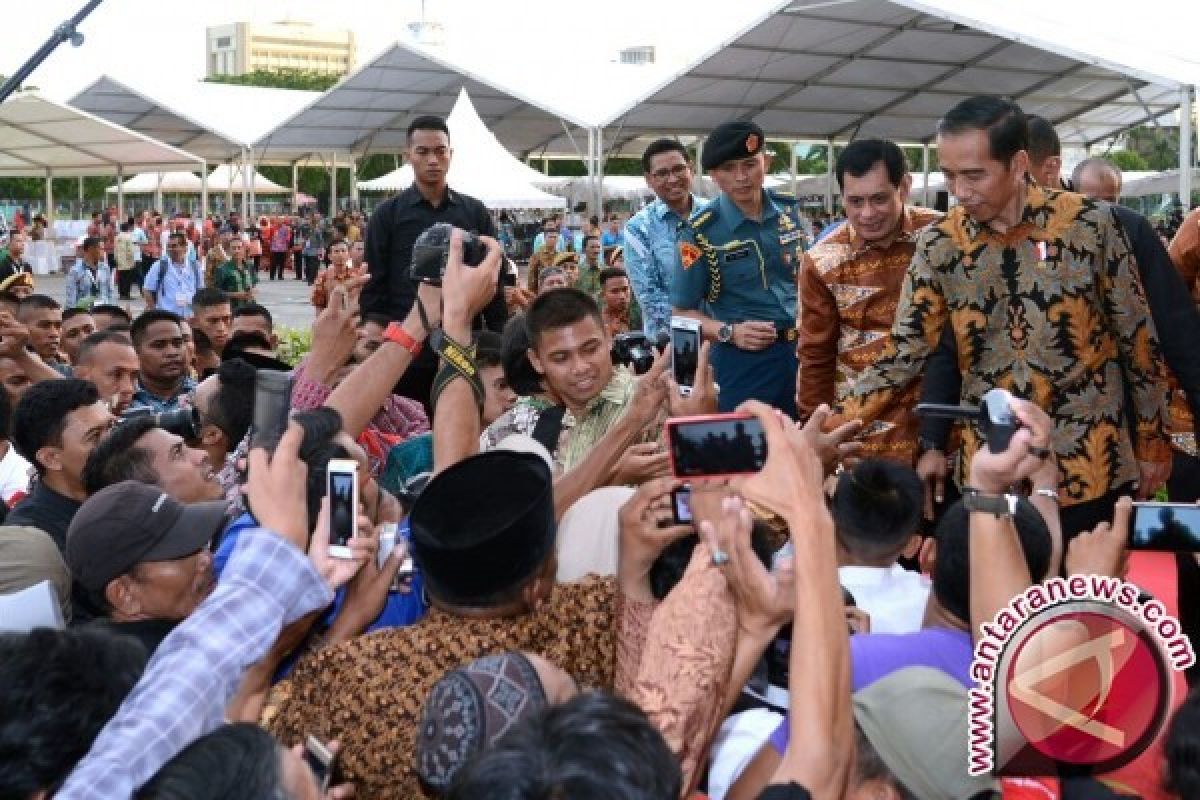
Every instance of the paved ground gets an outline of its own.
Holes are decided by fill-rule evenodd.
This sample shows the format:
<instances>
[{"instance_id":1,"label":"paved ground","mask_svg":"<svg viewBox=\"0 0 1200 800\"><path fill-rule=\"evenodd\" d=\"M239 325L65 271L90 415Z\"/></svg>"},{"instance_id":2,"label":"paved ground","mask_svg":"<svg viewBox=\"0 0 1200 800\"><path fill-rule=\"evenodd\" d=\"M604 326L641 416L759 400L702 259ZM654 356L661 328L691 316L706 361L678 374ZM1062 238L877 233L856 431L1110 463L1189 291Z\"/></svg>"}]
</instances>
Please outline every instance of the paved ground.
<instances>
[{"instance_id":1,"label":"paved ground","mask_svg":"<svg viewBox=\"0 0 1200 800\"><path fill-rule=\"evenodd\" d=\"M313 307L309 304L310 287L302 281L290 277L279 281L262 280L259 285L257 294L260 303L270 309L277 324L295 328L309 328L313 319ZM61 301L64 296L65 275L60 274L36 276L37 291L51 296ZM143 309L143 303L139 300L128 302L128 309L135 315ZM260 279L267 273L262 272Z\"/></svg>"}]
</instances>

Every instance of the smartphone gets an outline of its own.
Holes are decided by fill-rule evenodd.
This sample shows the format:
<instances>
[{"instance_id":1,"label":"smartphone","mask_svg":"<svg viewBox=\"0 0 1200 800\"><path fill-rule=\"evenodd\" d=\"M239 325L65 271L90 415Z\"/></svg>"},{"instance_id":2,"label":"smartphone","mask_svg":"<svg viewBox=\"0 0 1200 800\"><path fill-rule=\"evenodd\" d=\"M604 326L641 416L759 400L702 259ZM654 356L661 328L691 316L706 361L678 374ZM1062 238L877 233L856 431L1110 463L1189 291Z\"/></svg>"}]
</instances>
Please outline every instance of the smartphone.
<instances>
[{"instance_id":1,"label":"smartphone","mask_svg":"<svg viewBox=\"0 0 1200 800\"><path fill-rule=\"evenodd\" d=\"M382 569L395 547L398 535L396 523L388 523L383 526L380 536L379 548L377 552L377 560L378 568ZM410 554L405 559L395 576L390 587L390 591L396 591L402 588L411 578L415 571L415 566Z\"/></svg>"},{"instance_id":2,"label":"smartphone","mask_svg":"<svg viewBox=\"0 0 1200 800\"><path fill-rule=\"evenodd\" d=\"M672 317L670 324L670 339L673 377L683 396L689 395L694 387L699 358L701 339L701 329L698 321L687 317Z\"/></svg>"},{"instance_id":3,"label":"smartphone","mask_svg":"<svg viewBox=\"0 0 1200 800\"><path fill-rule=\"evenodd\" d=\"M310 733L307 737L304 750L304 758L305 762L313 773L319 788L322 797L327 793L332 783L335 761L334 754L326 745Z\"/></svg>"},{"instance_id":4,"label":"smartphone","mask_svg":"<svg viewBox=\"0 0 1200 800\"><path fill-rule=\"evenodd\" d=\"M358 462L348 459L330 459L327 468L327 496L329 500L329 519L330 539L329 554L336 558L349 559L353 557L348 543L356 531L358 508Z\"/></svg>"},{"instance_id":5,"label":"smartphone","mask_svg":"<svg viewBox=\"0 0 1200 800\"><path fill-rule=\"evenodd\" d=\"M671 491L673 518L674 523L678 525L691 524L693 520L690 505L690 499L692 490L690 485L685 485Z\"/></svg>"},{"instance_id":6,"label":"smartphone","mask_svg":"<svg viewBox=\"0 0 1200 800\"><path fill-rule=\"evenodd\" d=\"M290 407L291 373L277 370L259 369L255 376L251 447L257 447L275 443L287 428Z\"/></svg>"},{"instance_id":7,"label":"smartphone","mask_svg":"<svg viewBox=\"0 0 1200 800\"><path fill-rule=\"evenodd\" d=\"M1142 551L1200 553L1200 505L1183 503L1135 502L1129 542L1129 550Z\"/></svg>"},{"instance_id":8,"label":"smartphone","mask_svg":"<svg viewBox=\"0 0 1200 800\"><path fill-rule=\"evenodd\" d=\"M743 412L667 419L666 426L669 444L669 454L673 475L684 478L719 477L759 472L765 463L767 455L766 437L758 418Z\"/></svg>"}]
</instances>

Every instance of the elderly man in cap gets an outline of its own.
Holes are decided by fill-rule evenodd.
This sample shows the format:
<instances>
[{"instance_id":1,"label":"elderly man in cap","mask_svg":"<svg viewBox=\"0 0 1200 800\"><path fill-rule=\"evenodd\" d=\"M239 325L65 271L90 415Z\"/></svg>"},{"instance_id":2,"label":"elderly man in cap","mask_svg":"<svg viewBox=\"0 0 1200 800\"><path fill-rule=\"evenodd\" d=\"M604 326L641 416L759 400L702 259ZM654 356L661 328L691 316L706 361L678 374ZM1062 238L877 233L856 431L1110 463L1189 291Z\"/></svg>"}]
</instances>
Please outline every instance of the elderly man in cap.
<instances>
[{"instance_id":1,"label":"elderly man in cap","mask_svg":"<svg viewBox=\"0 0 1200 800\"><path fill-rule=\"evenodd\" d=\"M115 629L140 639L152 653L171 630L197 608L215 586L210 543L225 522L227 504L223 501L180 504L158 487L137 481L126 481L110 486L87 499L76 514L67 533L66 561L89 612L106 618Z\"/></svg>"},{"instance_id":2,"label":"elderly man in cap","mask_svg":"<svg viewBox=\"0 0 1200 800\"><path fill-rule=\"evenodd\" d=\"M796 409L794 392L797 367L797 268L803 254L804 234L794 197L763 188L766 169L765 138L762 129L750 121L733 121L717 127L705 142L701 164L722 191L716 199L694 212L680 233L679 254L671 284L671 301L676 313L700 320L704 338L717 343L711 358L721 384L720 411L731 411L748 398L763 401L795 417Z\"/></svg>"}]
</instances>

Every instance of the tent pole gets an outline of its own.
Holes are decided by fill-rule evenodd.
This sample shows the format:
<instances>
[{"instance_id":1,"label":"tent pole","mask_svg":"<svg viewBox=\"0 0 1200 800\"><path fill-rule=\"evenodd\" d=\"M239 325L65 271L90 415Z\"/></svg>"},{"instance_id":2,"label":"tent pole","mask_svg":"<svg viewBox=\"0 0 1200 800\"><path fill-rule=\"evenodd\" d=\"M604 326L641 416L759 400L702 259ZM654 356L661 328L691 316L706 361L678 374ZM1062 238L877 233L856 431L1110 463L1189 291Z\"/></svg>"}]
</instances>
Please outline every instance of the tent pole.
<instances>
[{"instance_id":1,"label":"tent pole","mask_svg":"<svg viewBox=\"0 0 1200 800\"><path fill-rule=\"evenodd\" d=\"M202 220L206 218L208 214L209 198L208 171L208 163L206 160L202 163L201 186L201 216Z\"/></svg>"},{"instance_id":2,"label":"tent pole","mask_svg":"<svg viewBox=\"0 0 1200 800\"><path fill-rule=\"evenodd\" d=\"M832 138L827 140L827 161L825 191L825 210L828 214L833 212L833 192L832 187L833 183L834 151L834 147Z\"/></svg>"},{"instance_id":3,"label":"tent pole","mask_svg":"<svg viewBox=\"0 0 1200 800\"><path fill-rule=\"evenodd\" d=\"M697 137L695 145L696 151L695 169L694 170L696 177L701 177L705 174L702 165L702 155L706 137L701 136Z\"/></svg>"},{"instance_id":4,"label":"tent pole","mask_svg":"<svg viewBox=\"0 0 1200 800\"><path fill-rule=\"evenodd\" d=\"M156 187L154 193L154 201L155 211L161 214L163 211L163 202L162 191L163 173L156 173Z\"/></svg>"},{"instance_id":5,"label":"tent pole","mask_svg":"<svg viewBox=\"0 0 1200 800\"><path fill-rule=\"evenodd\" d=\"M337 202L337 189L336 185L337 175L337 157L336 153L330 153L330 204L329 217L331 218L336 214Z\"/></svg>"},{"instance_id":6,"label":"tent pole","mask_svg":"<svg viewBox=\"0 0 1200 800\"><path fill-rule=\"evenodd\" d=\"M123 166L118 165L117 176L117 221L124 220L124 196L123 187L124 177Z\"/></svg>"},{"instance_id":7,"label":"tent pole","mask_svg":"<svg viewBox=\"0 0 1200 800\"><path fill-rule=\"evenodd\" d=\"M45 214L47 219L47 226L52 226L54 221L55 214L53 190L52 184L53 178L53 171L47 167L46 172L45 198L46 206ZM51 236L48 230L47 236Z\"/></svg>"},{"instance_id":8,"label":"tent pole","mask_svg":"<svg viewBox=\"0 0 1200 800\"><path fill-rule=\"evenodd\" d=\"M798 142L794 140L790 142L790 161L791 183L791 194L796 197L798 190L798 180L797 171L798 167L797 148Z\"/></svg>"},{"instance_id":9,"label":"tent pole","mask_svg":"<svg viewBox=\"0 0 1200 800\"><path fill-rule=\"evenodd\" d=\"M357 186L358 178L357 159L353 158L349 162L350 182L350 202L352 209L359 209L359 191Z\"/></svg>"},{"instance_id":10,"label":"tent pole","mask_svg":"<svg viewBox=\"0 0 1200 800\"><path fill-rule=\"evenodd\" d=\"M588 181L587 183L588 187L587 198L589 207L593 200L595 184L595 173L593 156L595 149L594 143L595 135L595 130L592 128L587 128L588 140L587 145L588 149L585 161L587 172Z\"/></svg>"},{"instance_id":11,"label":"tent pole","mask_svg":"<svg viewBox=\"0 0 1200 800\"><path fill-rule=\"evenodd\" d=\"M603 200L602 189L604 174L604 128L597 128L596 143L596 155L595 209L593 214L597 216L603 216Z\"/></svg>"},{"instance_id":12,"label":"tent pole","mask_svg":"<svg viewBox=\"0 0 1200 800\"><path fill-rule=\"evenodd\" d=\"M85 216L84 211L84 176L78 176L78 192L79 218Z\"/></svg>"},{"instance_id":13,"label":"tent pole","mask_svg":"<svg viewBox=\"0 0 1200 800\"><path fill-rule=\"evenodd\" d=\"M291 166L292 170L292 210L294 214L299 209L298 168L298 160L292 162Z\"/></svg>"},{"instance_id":14,"label":"tent pole","mask_svg":"<svg viewBox=\"0 0 1200 800\"><path fill-rule=\"evenodd\" d=\"M929 196L930 160L930 145L927 140L923 145L922 152L923 177L922 198L922 205L928 208L932 207L930 203Z\"/></svg>"},{"instance_id":15,"label":"tent pole","mask_svg":"<svg viewBox=\"0 0 1200 800\"><path fill-rule=\"evenodd\" d=\"M243 230L250 217L248 186L249 180L249 159L247 151L243 148L241 164L241 194L242 224Z\"/></svg>"},{"instance_id":16,"label":"tent pole","mask_svg":"<svg viewBox=\"0 0 1200 800\"><path fill-rule=\"evenodd\" d=\"M1179 129L1180 141L1179 149L1180 167L1180 200L1184 214L1189 211L1191 204L1192 176L1192 137L1193 133L1192 124L1192 86L1185 86L1180 89L1180 125Z\"/></svg>"},{"instance_id":17,"label":"tent pole","mask_svg":"<svg viewBox=\"0 0 1200 800\"><path fill-rule=\"evenodd\" d=\"M253 150L248 150L248 162L249 166L248 170L248 174L250 206L250 215L245 222L249 223L254 216L257 198L256 191L257 166L253 156Z\"/></svg>"}]
</instances>

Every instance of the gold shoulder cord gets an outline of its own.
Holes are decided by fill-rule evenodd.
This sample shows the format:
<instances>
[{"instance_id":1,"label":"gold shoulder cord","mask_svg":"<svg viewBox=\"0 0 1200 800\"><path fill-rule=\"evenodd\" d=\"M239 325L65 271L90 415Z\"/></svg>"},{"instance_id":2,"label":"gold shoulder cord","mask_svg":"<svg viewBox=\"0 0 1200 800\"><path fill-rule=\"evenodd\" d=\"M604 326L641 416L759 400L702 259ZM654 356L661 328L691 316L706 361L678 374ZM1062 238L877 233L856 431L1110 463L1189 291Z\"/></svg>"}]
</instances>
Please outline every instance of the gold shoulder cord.
<instances>
[{"instance_id":1,"label":"gold shoulder cord","mask_svg":"<svg viewBox=\"0 0 1200 800\"><path fill-rule=\"evenodd\" d=\"M693 229L697 243L704 254L708 264L710 284L706 299L709 304L715 303L721 292L721 274L717 254L715 249L708 238L698 230Z\"/></svg>"}]
</instances>

